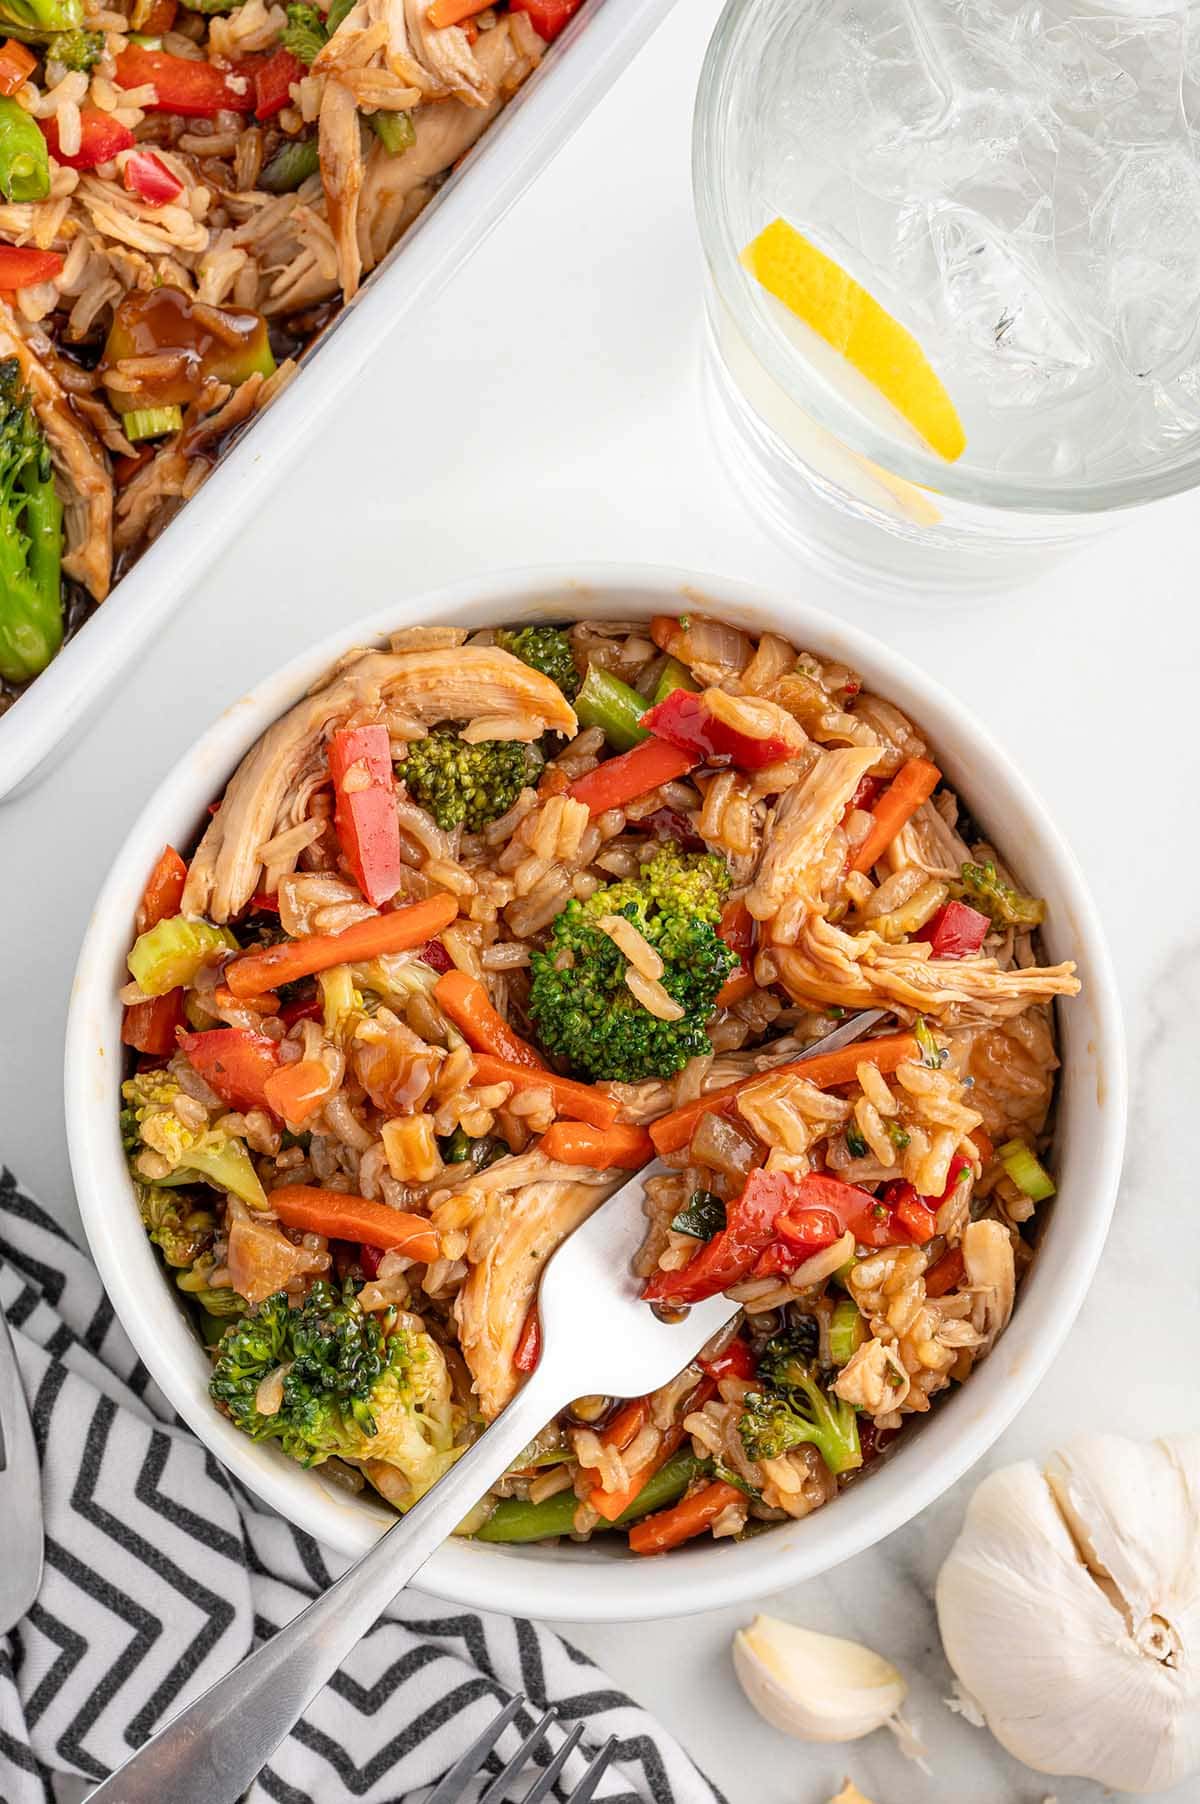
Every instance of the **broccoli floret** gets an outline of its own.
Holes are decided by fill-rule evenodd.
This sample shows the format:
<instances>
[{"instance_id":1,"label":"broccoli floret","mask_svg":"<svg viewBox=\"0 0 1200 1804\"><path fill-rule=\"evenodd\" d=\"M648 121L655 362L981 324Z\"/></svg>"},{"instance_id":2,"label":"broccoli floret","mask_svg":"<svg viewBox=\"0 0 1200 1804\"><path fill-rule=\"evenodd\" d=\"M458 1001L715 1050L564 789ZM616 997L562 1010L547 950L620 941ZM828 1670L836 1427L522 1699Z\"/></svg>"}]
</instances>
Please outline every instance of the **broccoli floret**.
<instances>
[{"instance_id":1,"label":"broccoli floret","mask_svg":"<svg viewBox=\"0 0 1200 1804\"><path fill-rule=\"evenodd\" d=\"M282 45L306 66L310 66L327 40L324 17L315 5L301 3L287 5L287 21L282 37Z\"/></svg>"},{"instance_id":2,"label":"broccoli floret","mask_svg":"<svg viewBox=\"0 0 1200 1804\"><path fill-rule=\"evenodd\" d=\"M215 1257L211 1252L202 1252L189 1270L177 1272L176 1286L209 1315L215 1317L245 1314L249 1307L247 1301L229 1285L213 1286L212 1278L217 1268Z\"/></svg>"},{"instance_id":3,"label":"broccoli floret","mask_svg":"<svg viewBox=\"0 0 1200 1804\"><path fill-rule=\"evenodd\" d=\"M439 826L447 831L464 824L468 831L478 831L508 811L524 787L536 780L541 764L540 754L521 741L483 741L474 745L463 740L452 726L443 726L411 744L400 772L411 797L431 814Z\"/></svg>"},{"instance_id":4,"label":"broccoli floret","mask_svg":"<svg viewBox=\"0 0 1200 1804\"><path fill-rule=\"evenodd\" d=\"M61 591L62 507L55 490L48 447L21 379L17 358L0 360L0 677L12 683L27 683L47 666L61 645L63 626Z\"/></svg>"},{"instance_id":5,"label":"broccoli floret","mask_svg":"<svg viewBox=\"0 0 1200 1804\"><path fill-rule=\"evenodd\" d=\"M689 1059L712 1049L706 1030L718 992L738 960L716 931L730 876L723 862L712 854L684 855L672 842L658 851L637 877L599 888L586 902L571 900L552 924L546 949L531 953L532 981L529 1008L544 1050L565 1057L576 1071L593 1080L631 1082L650 1076L667 1077L682 1069ZM663 961L662 987L684 1012L677 1020L662 1020L641 1003L626 984L627 960L612 938L596 924L607 915L629 919Z\"/></svg>"},{"instance_id":6,"label":"broccoli floret","mask_svg":"<svg viewBox=\"0 0 1200 1804\"><path fill-rule=\"evenodd\" d=\"M102 33L80 29L63 32L52 38L47 48L47 58L56 62L72 72L88 72L99 61L104 52L105 40Z\"/></svg>"},{"instance_id":7,"label":"broccoli floret","mask_svg":"<svg viewBox=\"0 0 1200 1804\"><path fill-rule=\"evenodd\" d=\"M201 1130L184 1122L173 1107L181 1092L177 1080L165 1069L138 1074L121 1085L126 1108L121 1115L122 1137L139 1176L160 1183L167 1179L184 1181L185 1173L235 1195L253 1207L266 1207L267 1199L244 1142L224 1129L219 1121ZM142 1162L147 1152L158 1155L153 1171Z\"/></svg>"},{"instance_id":8,"label":"broccoli floret","mask_svg":"<svg viewBox=\"0 0 1200 1804\"><path fill-rule=\"evenodd\" d=\"M818 1382L806 1332L799 1329L779 1334L769 1342L760 1359L757 1375L763 1388L747 1395L738 1427L748 1457L757 1460L778 1458L794 1447L808 1443L816 1446L830 1471L837 1474L859 1467L862 1460L855 1409Z\"/></svg>"},{"instance_id":9,"label":"broccoli floret","mask_svg":"<svg viewBox=\"0 0 1200 1804\"><path fill-rule=\"evenodd\" d=\"M953 886L955 895L989 916L996 925L1030 929L1039 925L1045 920L1046 908L1044 900L1025 895L999 878L995 864L989 860L983 864L963 863L961 870L961 883Z\"/></svg>"},{"instance_id":10,"label":"broccoli floret","mask_svg":"<svg viewBox=\"0 0 1200 1804\"><path fill-rule=\"evenodd\" d=\"M347 1279L340 1289L318 1279L302 1306L292 1307L285 1292L275 1294L224 1332L210 1383L211 1396L226 1409L237 1427L255 1440L278 1439L285 1453L309 1467L335 1456L355 1462L378 1460L397 1468L407 1479L412 1502L440 1477L455 1457L454 1439L460 1419L451 1402L449 1377L443 1354L427 1333L395 1327L395 1311L367 1312L358 1301L354 1280ZM259 1408L262 1381L286 1366L279 1385L279 1407L268 1414Z\"/></svg>"},{"instance_id":11,"label":"broccoli floret","mask_svg":"<svg viewBox=\"0 0 1200 1804\"><path fill-rule=\"evenodd\" d=\"M515 656L530 667L549 677L569 700L573 700L580 687L580 678L567 633L559 628L539 625L530 625L519 629L503 629L496 632L495 641L500 648Z\"/></svg>"},{"instance_id":12,"label":"broccoli floret","mask_svg":"<svg viewBox=\"0 0 1200 1804\"><path fill-rule=\"evenodd\" d=\"M139 1211L151 1242L160 1248L166 1265L188 1271L195 1265L198 1258L211 1246L215 1231L215 1216L211 1210L194 1204L184 1192L156 1185L137 1183L136 1188Z\"/></svg>"}]
</instances>

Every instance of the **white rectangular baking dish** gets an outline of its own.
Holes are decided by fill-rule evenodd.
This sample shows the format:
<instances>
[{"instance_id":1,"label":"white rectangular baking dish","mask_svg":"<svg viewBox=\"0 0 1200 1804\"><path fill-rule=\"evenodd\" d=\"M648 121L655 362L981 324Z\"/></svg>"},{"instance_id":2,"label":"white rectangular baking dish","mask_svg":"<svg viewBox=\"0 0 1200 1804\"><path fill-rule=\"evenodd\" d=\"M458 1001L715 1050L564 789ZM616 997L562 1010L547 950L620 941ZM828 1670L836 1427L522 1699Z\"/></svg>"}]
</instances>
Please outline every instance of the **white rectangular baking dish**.
<instances>
[{"instance_id":1,"label":"white rectangular baking dish","mask_svg":"<svg viewBox=\"0 0 1200 1804\"><path fill-rule=\"evenodd\" d=\"M235 445L206 483L29 690L0 719L0 800L18 790L96 707L112 683L277 481L311 436L311 428L370 357L395 352L395 329L407 314L430 301L561 147L668 12L675 0L589 0L530 79L351 303L307 355L296 379Z\"/></svg>"}]
</instances>

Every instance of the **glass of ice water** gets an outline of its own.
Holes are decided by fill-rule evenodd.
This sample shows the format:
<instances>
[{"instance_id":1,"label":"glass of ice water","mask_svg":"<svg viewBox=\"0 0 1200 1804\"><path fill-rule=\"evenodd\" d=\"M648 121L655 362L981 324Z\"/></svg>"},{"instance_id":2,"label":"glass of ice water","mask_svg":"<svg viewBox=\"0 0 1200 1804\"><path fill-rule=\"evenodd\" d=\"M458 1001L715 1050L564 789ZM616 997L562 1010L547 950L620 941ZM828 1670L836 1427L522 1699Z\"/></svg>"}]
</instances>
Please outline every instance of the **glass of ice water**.
<instances>
[{"instance_id":1,"label":"glass of ice water","mask_svg":"<svg viewBox=\"0 0 1200 1804\"><path fill-rule=\"evenodd\" d=\"M693 169L700 227L710 272L708 374L715 430L737 480L777 527L841 571L915 589L1007 586L1132 506L1192 487L1200 478L1200 15L1196 0L730 0L708 52L697 102ZM753 253L768 229L801 250L784 287L765 282ZM931 381L962 426L962 442L927 436ZM867 300L869 356L845 355L846 314Z\"/></svg>"}]
</instances>

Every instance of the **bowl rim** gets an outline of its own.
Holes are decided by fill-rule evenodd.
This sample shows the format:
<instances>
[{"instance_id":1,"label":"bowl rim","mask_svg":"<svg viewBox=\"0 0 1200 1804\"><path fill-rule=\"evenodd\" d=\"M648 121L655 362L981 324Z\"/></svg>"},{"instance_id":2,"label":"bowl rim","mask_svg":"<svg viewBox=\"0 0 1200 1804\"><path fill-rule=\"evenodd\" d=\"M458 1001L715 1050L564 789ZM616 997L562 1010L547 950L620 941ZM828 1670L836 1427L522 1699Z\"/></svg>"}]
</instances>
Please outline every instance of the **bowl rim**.
<instances>
[{"instance_id":1,"label":"bowl rim","mask_svg":"<svg viewBox=\"0 0 1200 1804\"><path fill-rule=\"evenodd\" d=\"M998 1351L920 1427L921 1460L907 1449L810 1521L787 1523L739 1545L686 1549L649 1563L577 1547L507 1549L454 1540L438 1551L419 1577L420 1590L455 1604L553 1620L628 1621L676 1616L745 1601L827 1571L886 1537L929 1505L985 1453L1031 1395L1061 1347L1087 1292L1105 1242L1120 1176L1127 1104L1126 1063L1117 988L1103 930L1080 869L1043 803L963 703L877 637L817 607L754 584L679 568L633 563L584 563L565 566L530 565L475 576L371 610L308 647L227 707L149 797L110 866L91 912L72 986L64 1078L68 1149L88 1245L118 1318L155 1382L182 1418L240 1482L298 1527L342 1556L357 1557L391 1523L391 1515L288 1461L275 1447L249 1442L211 1407L203 1381L203 1355L130 1205L113 1217L113 1195L129 1196L113 1094L120 1057L118 991L136 899L161 844L191 832L251 742L339 656L409 624L461 618L553 618L588 605L617 619L689 606L775 626L794 642L841 656L917 717L950 766L971 767L967 788L998 795L1037 847L1039 888L1050 875L1061 897L1055 911L1087 976L1071 1037L1084 1043L1096 1082L1096 1120L1065 1170L1055 1217ZM1066 1209L1071 1239L1051 1230Z\"/></svg>"}]
</instances>

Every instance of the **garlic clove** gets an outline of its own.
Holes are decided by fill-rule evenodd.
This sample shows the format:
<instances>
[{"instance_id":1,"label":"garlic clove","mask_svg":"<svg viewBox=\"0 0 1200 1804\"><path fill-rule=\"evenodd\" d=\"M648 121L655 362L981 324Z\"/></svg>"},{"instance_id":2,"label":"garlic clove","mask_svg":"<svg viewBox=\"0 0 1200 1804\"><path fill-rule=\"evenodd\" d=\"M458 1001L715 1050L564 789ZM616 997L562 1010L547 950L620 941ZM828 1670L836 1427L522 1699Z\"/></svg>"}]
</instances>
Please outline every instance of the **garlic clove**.
<instances>
[{"instance_id":1,"label":"garlic clove","mask_svg":"<svg viewBox=\"0 0 1200 1804\"><path fill-rule=\"evenodd\" d=\"M892 1722L904 1701L908 1687L898 1670L889 1662L860 1643L816 1633L773 1617L761 1615L733 1638L733 1665L746 1697L764 1719L787 1735L810 1742L842 1742L857 1739Z\"/></svg>"},{"instance_id":2,"label":"garlic clove","mask_svg":"<svg viewBox=\"0 0 1200 1804\"><path fill-rule=\"evenodd\" d=\"M977 1701L992 1732L1007 1750L1039 1772L1085 1776L1117 1790L1140 1793L1166 1789L1200 1768L1200 1566L1200 1436L1184 1435L1142 1445L1113 1435L1092 1435L1073 1442L1040 1467L1029 1461L990 1474L973 1496L962 1531L938 1578L937 1609L945 1653L961 1685Z\"/></svg>"}]
</instances>

